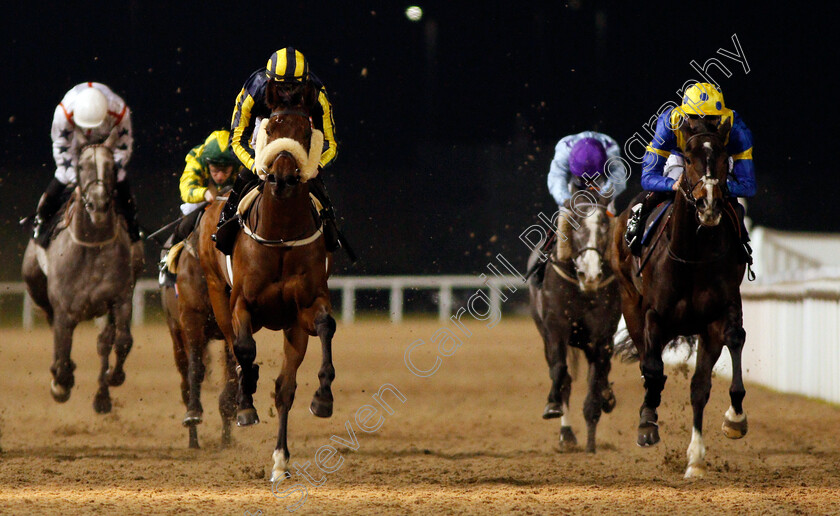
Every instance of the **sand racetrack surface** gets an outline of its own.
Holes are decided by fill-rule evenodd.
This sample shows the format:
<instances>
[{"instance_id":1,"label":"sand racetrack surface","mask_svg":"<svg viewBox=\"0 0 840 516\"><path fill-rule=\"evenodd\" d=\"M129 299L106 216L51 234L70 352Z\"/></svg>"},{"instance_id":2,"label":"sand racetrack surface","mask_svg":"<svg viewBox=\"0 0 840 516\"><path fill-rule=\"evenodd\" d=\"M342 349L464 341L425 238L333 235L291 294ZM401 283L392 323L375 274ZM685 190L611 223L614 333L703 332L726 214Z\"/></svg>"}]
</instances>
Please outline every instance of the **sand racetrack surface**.
<instances>
[{"instance_id":1,"label":"sand racetrack surface","mask_svg":"<svg viewBox=\"0 0 840 516\"><path fill-rule=\"evenodd\" d=\"M540 418L550 384L538 334L529 320L512 318L489 330L476 323L469 327L473 334L427 378L415 377L404 364L404 351L419 338L429 343L439 324L432 321L409 321L397 326L375 321L339 327L334 345L335 413L331 419L317 419L307 409L316 387L321 348L313 339L298 378L297 398L289 419L292 461L311 463L308 471L319 486L310 485L299 475L277 486L278 492L307 484L306 497L296 514L438 514L699 513L823 514L840 512L840 407L747 385L745 407L750 423L749 435L739 441L726 440L719 428L728 403L728 380L716 377L704 420L709 474L696 482L682 479L691 424L688 371L670 369L660 413L662 443L647 450L634 445L642 387L637 364L615 363L612 375L619 406L600 420L597 454L558 451L559 420L545 421ZM268 477L278 424L271 396L280 361L280 336L263 330L257 336L261 378L255 400L262 422L254 428L234 428L234 447L221 450L217 397L220 390L219 342L212 346L212 368L203 389L204 423L199 426L200 450L189 450L170 338L162 324L135 328L135 345L128 359L126 384L112 389L114 412L97 416L92 407L98 364L93 325L78 328L72 357L77 364L75 389L68 403L56 404L49 393L52 344L50 330L0 329L0 514L286 514L286 507L301 502L303 491L292 491L284 500L273 496ZM393 415L380 411L385 423L371 434L360 431L353 416L383 384L392 384L406 397L403 404L388 394ZM347 420L355 428L358 450L338 446L343 462L338 470L325 475L314 466L315 452L335 435L348 439ZM583 383L577 378L572 391L572 422L581 444L586 438L582 415ZM435 362L431 345L417 347L412 360L427 369ZM761 357L745 356L745 366Z\"/></svg>"}]
</instances>

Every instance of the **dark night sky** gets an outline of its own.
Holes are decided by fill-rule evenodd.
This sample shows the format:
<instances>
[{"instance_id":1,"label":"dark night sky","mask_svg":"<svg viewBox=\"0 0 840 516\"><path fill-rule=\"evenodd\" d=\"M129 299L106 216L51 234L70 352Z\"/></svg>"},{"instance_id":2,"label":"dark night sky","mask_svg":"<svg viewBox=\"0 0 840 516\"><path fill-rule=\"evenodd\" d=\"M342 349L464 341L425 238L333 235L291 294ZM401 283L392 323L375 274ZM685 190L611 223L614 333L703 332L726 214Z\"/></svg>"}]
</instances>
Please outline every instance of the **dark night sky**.
<instances>
[{"instance_id":1,"label":"dark night sky","mask_svg":"<svg viewBox=\"0 0 840 516\"><path fill-rule=\"evenodd\" d=\"M49 135L52 111L66 90L78 82L94 80L106 83L124 97L134 112L135 154L129 167L143 225L153 228L174 217L178 204L177 182L186 152L214 129L228 126L235 96L245 79L276 49L292 44L303 52L332 95L340 147L338 159L325 178L347 229L364 261L347 273L474 273L486 265L488 253L502 252L520 264L528 251L516 236L535 220L536 212L552 207L544 182L554 143L566 134L594 127L625 143L686 80L697 78L688 62L720 57L733 73L729 79L717 74L729 106L739 111L753 132L759 193L749 207L755 223L786 229L834 231L840 210L827 193L839 190L840 176L829 165L838 131L831 118L838 52L829 43L836 4L789 3L784 8L767 8L779 2L748 3L722 2L495 2L420 1L425 20L412 24L403 13L409 2L341 2L105 2L67 2L37 11L19 2L3 9L0 177L0 233L11 244L0 249L1 279L16 279L24 238L14 221L31 211L53 172ZM738 63L715 54L717 48L733 49L731 34L737 34L751 69L747 75ZM634 166L631 184L637 188L639 169Z\"/></svg>"}]
</instances>

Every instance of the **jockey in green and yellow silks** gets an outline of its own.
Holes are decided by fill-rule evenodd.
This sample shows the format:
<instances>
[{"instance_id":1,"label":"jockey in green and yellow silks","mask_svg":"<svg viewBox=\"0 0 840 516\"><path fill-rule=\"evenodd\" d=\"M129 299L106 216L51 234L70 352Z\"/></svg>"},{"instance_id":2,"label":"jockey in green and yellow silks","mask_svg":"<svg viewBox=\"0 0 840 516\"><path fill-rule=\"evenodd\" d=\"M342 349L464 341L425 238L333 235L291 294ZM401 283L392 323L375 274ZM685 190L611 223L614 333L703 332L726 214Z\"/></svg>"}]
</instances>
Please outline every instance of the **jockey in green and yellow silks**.
<instances>
[{"instance_id":1,"label":"jockey in green and yellow silks","mask_svg":"<svg viewBox=\"0 0 840 516\"><path fill-rule=\"evenodd\" d=\"M679 130L684 117L703 117L719 126L729 121L730 129L723 142L730 157L730 174L726 185L732 202L738 197L753 197L756 192L755 170L752 157L753 149L752 134L738 113L726 107L722 93L716 86L708 83L696 83L685 91L682 105L664 111L658 118L654 137L647 147L644 157L641 184L647 194L631 203L633 213L628 222L625 238L633 253L638 255L640 251L644 221L652 209L667 198L676 189L684 168L682 153L685 145L684 136Z\"/></svg>"},{"instance_id":2,"label":"jockey in green and yellow silks","mask_svg":"<svg viewBox=\"0 0 840 516\"><path fill-rule=\"evenodd\" d=\"M310 71L308 63L302 53L290 47L273 52L265 67L252 73L237 95L231 121L231 147L244 168L239 174L223 210L216 237L216 246L228 255L231 251L238 224L224 224L234 218L240 197L247 184L257 180L255 165L254 132L259 125L260 120L271 115L268 99L280 100L282 104L296 106L301 105L307 109L312 127L321 131L325 137L319 165L319 171L330 165L336 157L337 147L332 107L323 83ZM322 179L323 174L319 174L308 182L311 191L324 207L321 214L324 221L324 233L328 252L332 252L343 244L340 233L336 227L334 213Z\"/></svg>"},{"instance_id":3,"label":"jockey in green and yellow silks","mask_svg":"<svg viewBox=\"0 0 840 516\"><path fill-rule=\"evenodd\" d=\"M226 130L218 130L211 133L203 143L191 149L185 159L185 166L179 182L180 195L183 202L180 208L184 216L174 231L173 245L187 237L194 227L201 212L206 203L214 200L222 188L232 185L236 176L235 172L241 167L229 144L230 133Z\"/></svg>"}]
</instances>

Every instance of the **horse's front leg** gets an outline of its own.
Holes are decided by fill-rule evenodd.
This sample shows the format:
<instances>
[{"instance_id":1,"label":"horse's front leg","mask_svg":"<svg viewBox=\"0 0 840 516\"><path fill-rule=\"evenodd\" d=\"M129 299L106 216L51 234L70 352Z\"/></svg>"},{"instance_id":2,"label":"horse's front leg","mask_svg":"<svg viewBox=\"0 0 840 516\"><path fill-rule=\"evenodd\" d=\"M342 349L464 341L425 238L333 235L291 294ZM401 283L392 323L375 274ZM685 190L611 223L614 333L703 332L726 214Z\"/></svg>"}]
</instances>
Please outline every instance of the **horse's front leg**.
<instances>
[{"instance_id":1,"label":"horse's front leg","mask_svg":"<svg viewBox=\"0 0 840 516\"><path fill-rule=\"evenodd\" d=\"M133 338L131 334L131 326L132 310L131 295L129 294L119 303L115 305L113 310L116 334L115 332L114 344L116 356L114 368L108 371L108 384L111 386L119 386L124 383L126 376L124 370L124 365L127 357L133 345Z\"/></svg>"},{"instance_id":2,"label":"horse's front leg","mask_svg":"<svg viewBox=\"0 0 840 516\"><path fill-rule=\"evenodd\" d=\"M594 342L595 347L586 354L589 362L588 383L588 392L584 404L583 414L587 425L587 437L586 452L595 453L596 449L595 437L597 425L603 412L610 413L615 406L616 401L609 382L608 377L611 367L612 347L609 338Z\"/></svg>"},{"instance_id":3,"label":"horse's front leg","mask_svg":"<svg viewBox=\"0 0 840 516\"><path fill-rule=\"evenodd\" d=\"M52 397L59 403L65 402L69 399L74 382L74 376L75 364L70 357L72 345L72 338L77 322L67 315L60 311L56 311L53 323L54 341L54 361L50 369L53 376L50 388Z\"/></svg>"},{"instance_id":4,"label":"horse's front leg","mask_svg":"<svg viewBox=\"0 0 840 516\"><path fill-rule=\"evenodd\" d=\"M232 324L234 335L233 350L239 366L239 386L237 398L237 427L249 426L259 423L259 418L253 403L253 395L256 390L259 374L259 366L254 363L256 356L256 343L254 339L251 321L251 315L247 308L245 299L239 295L235 302L232 314Z\"/></svg>"},{"instance_id":5,"label":"horse's front leg","mask_svg":"<svg viewBox=\"0 0 840 516\"><path fill-rule=\"evenodd\" d=\"M224 346L223 363L225 374L225 384L219 396L219 410L222 421L222 426L221 447L228 447L231 443L231 423L236 417L236 398L238 390L237 385L236 362L234 355L227 346Z\"/></svg>"},{"instance_id":6,"label":"horse's front leg","mask_svg":"<svg viewBox=\"0 0 840 516\"><path fill-rule=\"evenodd\" d=\"M722 325L712 324L706 334L701 335L697 345L695 372L691 382L691 400L693 412L693 424L691 441L687 450L688 464L684 478L700 478L706 473L705 454L705 447L702 434L704 410L710 395L712 370L721 353L723 340Z\"/></svg>"},{"instance_id":7,"label":"horse's front leg","mask_svg":"<svg viewBox=\"0 0 840 516\"><path fill-rule=\"evenodd\" d=\"M567 359L569 335L565 323L561 324L549 319L544 322L545 326L542 332L544 343L544 351L549 370L549 376L552 383L542 417L546 419L560 418L561 426L560 430L559 443L560 448L567 450L576 446L577 441L569 420L569 403L571 388L571 377L568 371Z\"/></svg>"},{"instance_id":8,"label":"horse's front leg","mask_svg":"<svg viewBox=\"0 0 840 516\"><path fill-rule=\"evenodd\" d=\"M741 304L730 307L728 315L727 326L724 333L725 343L729 350L732 364L732 379L729 392L730 394L731 404L725 415L722 429L724 434L731 439L738 439L744 437L748 430L747 418L742 403L745 396L745 389L743 383L741 357L746 335L743 326Z\"/></svg>"},{"instance_id":9,"label":"horse's front leg","mask_svg":"<svg viewBox=\"0 0 840 516\"><path fill-rule=\"evenodd\" d=\"M662 322L660 316L651 308L645 313L644 347L640 362L641 371L644 379L645 395L643 403L640 409L640 419L638 429L637 442L639 446L651 446L659 443L658 420L657 409L661 402L661 393L667 378L664 374L664 367L662 359L662 353L665 342L664 341Z\"/></svg>"},{"instance_id":10,"label":"horse's front leg","mask_svg":"<svg viewBox=\"0 0 840 516\"><path fill-rule=\"evenodd\" d=\"M190 429L190 448L199 448L196 426L203 421L203 408L200 400L201 394L201 387L205 374L205 365L203 361L203 355L207 341L204 330L206 319L206 314L198 310L194 310L182 304L180 311L180 317L182 326L187 366L187 376L189 396L186 402L187 410L182 423Z\"/></svg>"},{"instance_id":11,"label":"horse's front leg","mask_svg":"<svg viewBox=\"0 0 840 516\"><path fill-rule=\"evenodd\" d=\"M329 312L329 308L323 303L316 303L315 308L301 315L301 326L305 329L312 326L321 341L322 349L322 363L318 374L319 386L314 395L310 407L310 412L317 417L329 418L333 411L333 395L331 389L331 384L335 378L335 370L332 360L332 340L336 330L336 322ZM314 314L314 319L310 314Z\"/></svg>"},{"instance_id":12,"label":"horse's front leg","mask_svg":"<svg viewBox=\"0 0 840 516\"><path fill-rule=\"evenodd\" d=\"M288 416L294 400L296 388L296 377L297 371L305 355L309 335L300 325L284 332L284 354L281 372L275 383L275 405L277 409L279 423L277 444L273 454L274 462L270 479L273 482L289 476L288 469L290 454L287 440Z\"/></svg>"},{"instance_id":13,"label":"horse's front leg","mask_svg":"<svg viewBox=\"0 0 840 516\"><path fill-rule=\"evenodd\" d=\"M106 317L106 323L99 335L97 341L97 350L100 360L100 372L98 378L99 387L96 393L93 404L96 412L102 414L111 412L112 404L109 392L108 374L110 354L114 344L116 331L115 324L114 310L112 306Z\"/></svg>"}]
</instances>

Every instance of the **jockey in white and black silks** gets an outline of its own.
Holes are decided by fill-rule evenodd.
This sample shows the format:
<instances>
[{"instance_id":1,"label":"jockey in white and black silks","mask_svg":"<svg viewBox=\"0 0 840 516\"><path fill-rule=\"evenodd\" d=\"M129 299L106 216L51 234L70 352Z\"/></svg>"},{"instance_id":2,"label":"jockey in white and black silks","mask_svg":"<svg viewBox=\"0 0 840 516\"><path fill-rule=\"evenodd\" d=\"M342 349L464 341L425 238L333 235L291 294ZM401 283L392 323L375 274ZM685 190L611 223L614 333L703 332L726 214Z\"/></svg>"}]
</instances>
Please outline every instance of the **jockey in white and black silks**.
<instances>
[{"instance_id":1,"label":"jockey in white and black silks","mask_svg":"<svg viewBox=\"0 0 840 516\"><path fill-rule=\"evenodd\" d=\"M77 85L67 92L55 110L51 130L53 153L57 171L39 202L35 223L35 237L43 247L46 243L47 235L38 235L59 209L63 201L62 195L68 184L74 184L77 179L77 163L81 147L88 144L110 143L116 170L116 207L125 219L132 242L139 241L140 237L136 216L136 208L130 189L125 168L132 156L133 142L130 110L122 98L105 85L97 82L86 82ZM116 133L115 138L107 140L112 133Z\"/></svg>"},{"instance_id":2,"label":"jockey in white and black silks","mask_svg":"<svg viewBox=\"0 0 840 516\"><path fill-rule=\"evenodd\" d=\"M231 122L231 148L243 166L237 178L223 210L216 237L217 248L229 255L232 248L232 242L238 227L237 223L224 224L234 218L240 197L247 184L257 180L254 143L256 139L254 132L260 120L272 115L266 97L283 98L291 105L303 103L309 111L311 126L324 134L324 143L319 166L319 174L308 182L311 191L324 207L321 213L324 223L324 234L328 252L334 251L343 244L335 220L334 211L320 172L331 164L337 155L337 146L332 109L325 87L318 77L309 70L309 65L302 53L290 47L273 52L264 68L258 69L248 78L237 96ZM306 91L313 93L307 98Z\"/></svg>"},{"instance_id":3,"label":"jockey in white and black silks","mask_svg":"<svg viewBox=\"0 0 840 516\"><path fill-rule=\"evenodd\" d=\"M729 120L731 128L725 138L724 144L730 157L730 173L726 184L730 202L737 205L739 214L743 219L743 210L737 202L737 197L751 198L756 192L755 171L752 156L753 149L752 134L738 113L726 107L722 93L717 86L709 83L697 83L686 89L681 106L668 109L658 117L654 138L645 150L641 183L646 192L632 204L632 215L628 222L625 238L632 252L637 255L640 251L644 221L655 206L671 197L677 188L684 169L683 154L685 144L683 135L679 130L683 116L701 117L719 126ZM746 263L750 263L747 229L742 227Z\"/></svg>"}]
</instances>

